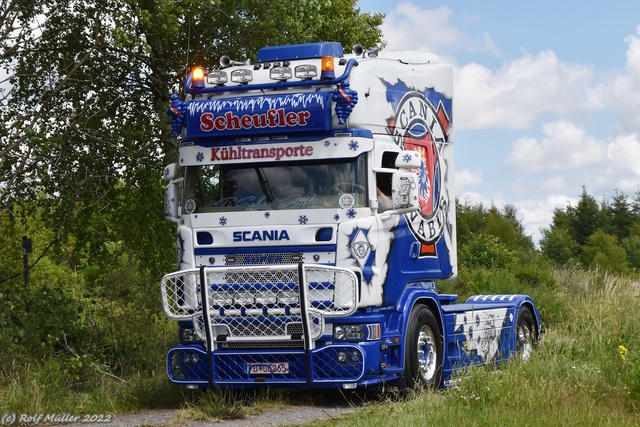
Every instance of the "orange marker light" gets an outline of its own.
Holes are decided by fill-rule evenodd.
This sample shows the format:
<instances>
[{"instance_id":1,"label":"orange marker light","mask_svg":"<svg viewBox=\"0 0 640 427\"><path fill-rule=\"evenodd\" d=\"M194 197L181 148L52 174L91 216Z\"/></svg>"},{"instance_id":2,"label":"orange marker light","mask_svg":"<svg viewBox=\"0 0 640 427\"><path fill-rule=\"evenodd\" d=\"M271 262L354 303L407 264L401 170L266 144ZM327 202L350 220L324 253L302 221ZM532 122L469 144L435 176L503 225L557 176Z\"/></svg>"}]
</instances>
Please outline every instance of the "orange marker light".
<instances>
[{"instance_id":1,"label":"orange marker light","mask_svg":"<svg viewBox=\"0 0 640 427\"><path fill-rule=\"evenodd\" d=\"M199 66L197 66L192 68L192 81L197 82L204 82L204 77L205 71L204 73L204 68Z\"/></svg>"},{"instance_id":2,"label":"orange marker light","mask_svg":"<svg viewBox=\"0 0 640 427\"><path fill-rule=\"evenodd\" d=\"M331 79L335 77L334 68L334 56L323 56L321 66L321 78L326 79Z\"/></svg>"}]
</instances>

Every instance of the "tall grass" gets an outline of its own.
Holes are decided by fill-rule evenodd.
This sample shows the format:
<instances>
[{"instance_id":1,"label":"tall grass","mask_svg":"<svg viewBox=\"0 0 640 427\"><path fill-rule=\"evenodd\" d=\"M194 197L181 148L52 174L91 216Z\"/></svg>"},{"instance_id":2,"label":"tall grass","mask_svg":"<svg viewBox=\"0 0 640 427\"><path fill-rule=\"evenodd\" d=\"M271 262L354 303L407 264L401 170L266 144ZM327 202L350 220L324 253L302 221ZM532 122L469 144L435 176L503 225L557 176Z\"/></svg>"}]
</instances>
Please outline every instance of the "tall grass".
<instances>
[{"instance_id":1,"label":"tall grass","mask_svg":"<svg viewBox=\"0 0 640 427\"><path fill-rule=\"evenodd\" d=\"M449 425L482 426L640 426L640 296L630 286L631 279L597 271L584 271L571 266L553 271L556 284L546 291L564 299L563 320L549 324L542 344L527 362L513 361L498 369L474 368L467 371L456 386L438 393L424 392L402 403L372 404L356 415L318 425L328 426Z\"/></svg>"},{"instance_id":2,"label":"tall grass","mask_svg":"<svg viewBox=\"0 0 640 427\"><path fill-rule=\"evenodd\" d=\"M640 294L629 286L633 279L595 270L587 271L574 267L551 269L544 266L529 266L511 271L485 269L469 271L455 283L444 285L444 291L461 293L463 299L471 293L494 293L517 292L530 294L539 306L546 332L542 343L527 362L513 361L498 369L474 368L464 373L457 386L438 392L417 392L404 399L383 396L381 400L369 400L357 414L312 425L364 426L413 425L515 426L640 426ZM95 383L79 387L68 366L60 369L55 358L39 361L22 362L17 359L0 371L5 373L0 380L0 412L116 413L151 408L180 408L179 421L240 418L272 408L315 402L311 394L265 391L250 394L235 394L221 391L189 392L179 387L169 385L164 372L163 355L159 355L156 372L130 375L120 380L96 371L90 376Z\"/></svg>"}]
</instances>

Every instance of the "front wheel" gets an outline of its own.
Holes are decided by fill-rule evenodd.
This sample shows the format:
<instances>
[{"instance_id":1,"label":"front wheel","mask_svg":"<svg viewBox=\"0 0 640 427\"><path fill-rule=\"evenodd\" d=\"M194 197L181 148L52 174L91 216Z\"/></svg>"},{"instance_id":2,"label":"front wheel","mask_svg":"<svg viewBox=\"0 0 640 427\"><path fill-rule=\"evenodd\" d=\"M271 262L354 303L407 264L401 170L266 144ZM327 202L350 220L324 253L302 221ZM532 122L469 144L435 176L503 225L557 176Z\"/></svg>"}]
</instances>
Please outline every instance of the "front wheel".
<instances>
[{"instance_id":1,"label":"front wheel","mask_svg":"<svg viewBox=\"0 0 640 427\"><path fill-rule=\"evenodd\" d=\"M418 306L412 310L407 329L405 355L405 372L406 384L410 389L420 385L435 389L439 389L442 381L443 354L442 345L442 336L435 317L429 308L425 306Z\"/></svg>"}]
</instances>

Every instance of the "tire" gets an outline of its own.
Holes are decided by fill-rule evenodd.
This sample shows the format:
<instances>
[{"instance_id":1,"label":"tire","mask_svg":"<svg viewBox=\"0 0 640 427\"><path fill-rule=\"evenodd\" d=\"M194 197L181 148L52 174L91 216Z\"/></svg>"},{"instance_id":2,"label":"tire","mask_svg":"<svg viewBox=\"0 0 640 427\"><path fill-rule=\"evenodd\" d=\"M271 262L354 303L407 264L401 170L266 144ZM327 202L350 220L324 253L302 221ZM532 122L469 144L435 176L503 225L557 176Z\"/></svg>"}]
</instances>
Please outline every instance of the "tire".
<instances>
[{"instance_id":1,"label":"tire","mask_svg":"<svg viewBox=\"0 0 640 427\"><path fill-rule=\"evenodd\" d=\"M428 307L420 305L412 310L408 324L406 337L405 358L405 370L404 375L407 388L427 387L433 389L440 389L442 381L443 360L442 335L435 317Z\"/></svg>"},{"instance_id":2,"label":"tire","mask_svg":"<svg viewBox=\"0 0 640 427\"><path fill-rule=\"evenodd\" d=\"M528 360L531 356L534 347L538 340L538 336L533 314L531 310L528 306L522 306L519 310L516 323L516 357L524 361Z\"/></svg>"}]
</instances>

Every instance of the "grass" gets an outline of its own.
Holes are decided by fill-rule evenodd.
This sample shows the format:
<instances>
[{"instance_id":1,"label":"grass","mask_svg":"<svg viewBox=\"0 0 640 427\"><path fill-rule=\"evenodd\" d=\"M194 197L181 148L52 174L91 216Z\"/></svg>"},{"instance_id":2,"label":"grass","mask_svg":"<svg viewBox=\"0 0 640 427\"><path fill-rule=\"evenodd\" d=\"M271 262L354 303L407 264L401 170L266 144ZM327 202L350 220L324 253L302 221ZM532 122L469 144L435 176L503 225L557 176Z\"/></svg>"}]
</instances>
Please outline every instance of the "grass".
<instances>
[{"instance_id":1,"label":"grass","mask_svg":"<svg viewBox=\"0 0 640 427\"><path fill-rule=\"evenodd\" d=\"M552 291L565 299L563 320L548 326L543 343L527 362L513 361L498 370L483 368L470 369L456 386L439 392L422 392L402 402L387 402L369 405L355 416L313 424L324 426L453 425L478 426L640 426L640 296L629 285L631 280L597 271L587 272L572 268L555 270L556 287Z\"/></svg>"},{"instance_id":2,"label":"grass","mask_svg":"<svg viewBox=\"0 0 640 427\"><path fill-rule=\"evenodd\" d=\"M350 427L400 425L531 426L640 426L640 295L628 285L634 280L597 271L587 271L568 267L544 272L544 280L538 282L535 270L513 275L503 273L473 273L463 280L478 286L494 287L491 292L514 286L510 281L526 278L527 288L520 291L531 294L540 306L547 331L542 344L527 362L513 361L500 369L474 368L467 371L456 386L437 392L416 392L402 398L390 396L370 400L355 414L312 424ZM235 393L220 391L188 391L168 383L162 365L157 372L135 375L123 381L96 372L92 386L78 387L73 378L65 377L51 360L44 362L15 363L0 380L0 412L117 413L154 408L177 408L179 421L240 419L272 408L321 403L322 397L309 393L266 390L250 393Z\"/></svg>"}]
</instances>

